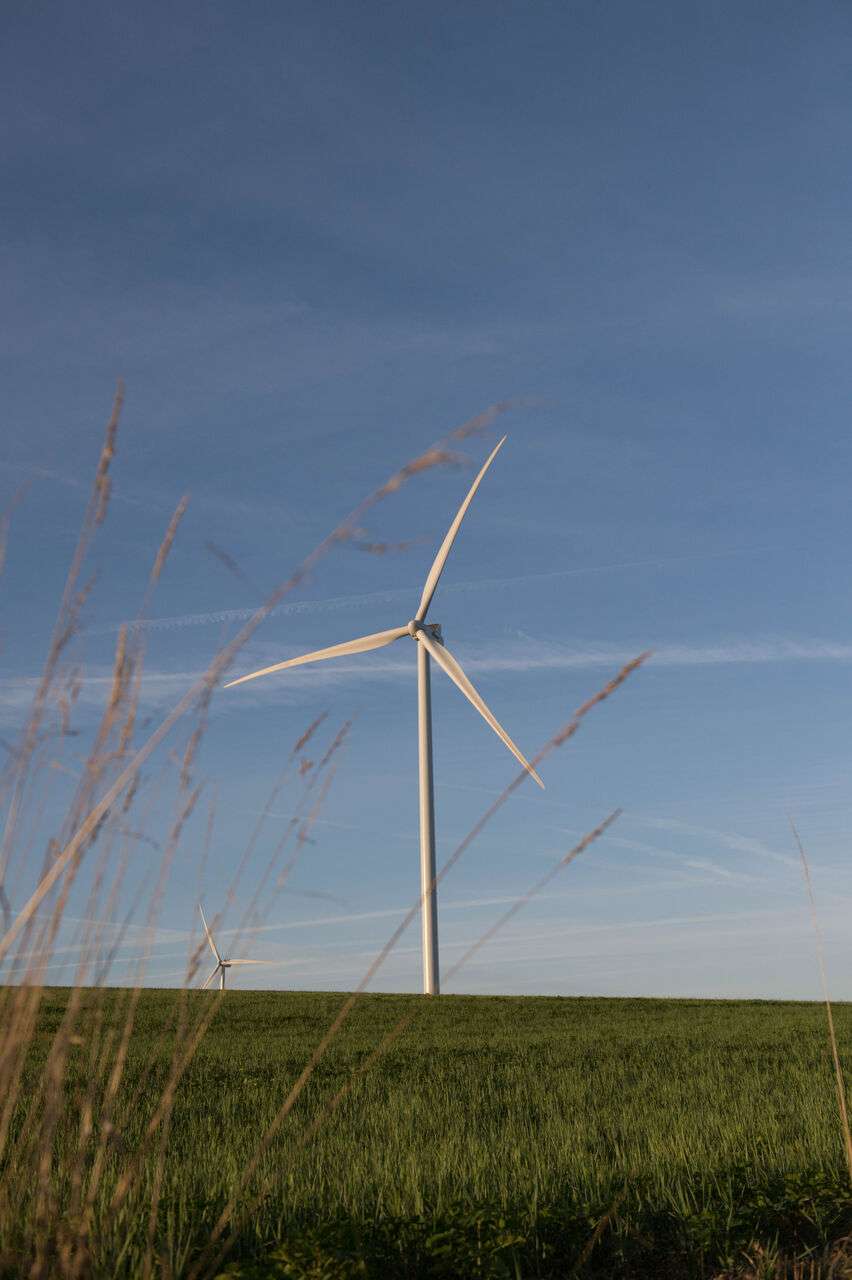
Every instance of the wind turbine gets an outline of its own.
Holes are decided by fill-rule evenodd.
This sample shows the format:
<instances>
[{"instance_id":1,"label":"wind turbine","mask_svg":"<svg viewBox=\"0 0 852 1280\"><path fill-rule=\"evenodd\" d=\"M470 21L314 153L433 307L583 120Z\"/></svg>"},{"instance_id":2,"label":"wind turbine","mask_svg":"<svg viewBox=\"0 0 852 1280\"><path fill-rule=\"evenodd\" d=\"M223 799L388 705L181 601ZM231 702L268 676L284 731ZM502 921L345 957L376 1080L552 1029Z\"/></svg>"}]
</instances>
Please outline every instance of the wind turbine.
<instances>
[{"instance_id":1,"label":"wind turbine","mask_svg":"<svg viewBox=\"0 0 852 1280\"><path fill-rule=\"evenodd\" d=\"M219 989L225 991L225 976L226 970L234 965L263 964L262 960L222 958L216 946L204 915L203 909L199 902L199 909L206 937L210 947L216 959L217 965L205 981L201 989L205 990L219 973Z\"/></svg>"},{"instance_id":2,"label":"wind turbine","mask_svg":"<svg viewBox=\"0 0 852 1280\"><path fill-rule=\"evenodd\" d=\"M445 672L539 785L544 786L538 774L497 720L444 643L440 625L425 621L436 588L465 514L485 474L505 440L505 435L494 448L475 479L448 530L426 579L417 611L413 619L403 626L369 635L272 665L229 682L226 688L291 667L380 648L408 636L417 642L419 783L422 918L423 994L440 994L438 952L432 748L430 657Z\"/></svg>"}]
</instances>

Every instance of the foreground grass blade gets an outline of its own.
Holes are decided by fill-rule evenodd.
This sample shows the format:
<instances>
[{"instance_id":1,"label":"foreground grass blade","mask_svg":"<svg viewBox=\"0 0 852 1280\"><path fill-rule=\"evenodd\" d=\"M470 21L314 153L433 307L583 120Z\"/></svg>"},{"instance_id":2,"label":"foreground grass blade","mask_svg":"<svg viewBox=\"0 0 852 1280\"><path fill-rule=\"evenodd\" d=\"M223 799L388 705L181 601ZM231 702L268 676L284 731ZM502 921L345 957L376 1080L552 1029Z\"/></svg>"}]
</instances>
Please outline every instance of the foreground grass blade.
<instances>
[{"instance_id":1,"label":"foreground grass blade","mask_svg":"<svg viewBox=\"0 0 852 1280\"><path fill-rule=\"evenodd\" d=\"M852 1187L852 1136L849 1123L845 1082L841 1065L829 993L822 938L817 915L809 864L798 830L792 817L788 819L800 854L809 902L812 925L814 930L823 996L825 1002L829 1037L833 1061L838 1105L850 1184Z\"/></svg>"}]
</instances>

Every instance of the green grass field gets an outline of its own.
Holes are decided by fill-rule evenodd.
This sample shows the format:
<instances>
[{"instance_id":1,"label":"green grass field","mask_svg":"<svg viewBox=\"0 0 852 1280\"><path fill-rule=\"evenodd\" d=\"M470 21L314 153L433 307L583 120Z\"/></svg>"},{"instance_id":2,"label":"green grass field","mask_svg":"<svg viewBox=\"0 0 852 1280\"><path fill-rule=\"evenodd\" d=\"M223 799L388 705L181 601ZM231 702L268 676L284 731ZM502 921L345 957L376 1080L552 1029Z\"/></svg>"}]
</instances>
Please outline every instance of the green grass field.
<instances>
[{"instance_id":1,"label":"green grass field","mask_svg":"<svg viewBox=\"0 0 852 1280\"><path fill-rule=\"evenodd\" d=\"M852 1226L852 1215L823 1010L817 1005L757 1002L441 997L380 996L363 997L239 1196L228 1258L207 1273L296 1276L421 1275L565 1276L586 1250L583 1274L713 1275L756 1240L794 1253L823 1247ZM273 1116L341 1004L337 994L233 992L229 990L176 1092L164 1160L155 1235L156 1274L188 1275ZM142 1176L118 1211L108 1206L120 1172L135 1152L168 1078L181 999L177 993L148 991L141 996L91 1233L95 1275L141 1275L160 1148L151 1144ZM120 1024L128 992L90 992L76 1026L52 1150L57 1214L66 1213L73 1197L74 1154L92 1073L90 1049L101 1009L104 1026ZM14 1274L35 1228L36 1192L15 1176L15 1152L35 1129L22 1104L2 1183L2 1252L7 1274ZM33 1098L51 1038L60 1024L68 994L53 990L45 999L22 1098ZM416 1018L386 1054L358 1079L332 1115L329 1100L363 1065L385 1032L407 1012ZM852 1008L836 1009L841 1056L852 1061ZM187 999L190 1020L218 997L192 992Z\"/></svg>"}]
</instances>

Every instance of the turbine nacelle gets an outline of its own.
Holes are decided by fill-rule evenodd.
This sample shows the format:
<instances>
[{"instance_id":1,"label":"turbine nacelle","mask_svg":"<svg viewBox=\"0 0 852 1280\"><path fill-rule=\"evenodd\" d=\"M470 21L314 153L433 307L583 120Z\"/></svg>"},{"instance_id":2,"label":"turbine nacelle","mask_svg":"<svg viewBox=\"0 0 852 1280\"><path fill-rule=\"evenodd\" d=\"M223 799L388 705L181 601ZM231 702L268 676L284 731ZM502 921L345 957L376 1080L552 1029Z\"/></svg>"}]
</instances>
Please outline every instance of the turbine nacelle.
<instances>
[{"instance_id":1,"label":"turbine nacelle","mask_svg":"<svg viewBox=\"0 0 852 1280\"><path fill-rule=\"evenodd\" d=\"M437 623L427 623L420 621L415 618L409 621L407 625L408 634L415 640L419 638L418 632L426 632L433 636L438 643L443 643L441 625Z\"/></svg>"}]
</instances>

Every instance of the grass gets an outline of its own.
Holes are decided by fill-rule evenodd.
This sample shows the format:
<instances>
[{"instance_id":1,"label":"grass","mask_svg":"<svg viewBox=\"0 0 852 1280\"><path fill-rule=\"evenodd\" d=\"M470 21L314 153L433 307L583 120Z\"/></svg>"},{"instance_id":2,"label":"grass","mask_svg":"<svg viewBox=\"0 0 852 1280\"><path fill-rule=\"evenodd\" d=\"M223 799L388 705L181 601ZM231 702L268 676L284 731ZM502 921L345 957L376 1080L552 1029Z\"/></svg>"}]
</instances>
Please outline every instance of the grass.
<instances>
[{"instance_id":1,"label":"grass","mask_svg":"<svg viewBox=\"0 0 852 1280\"><path fill-rule=\"evenodd\" d=\"M266 1150L234 1219L229 1275L567 1275L605 1218L583 1270L589 1274L708 1275L744 1260L749 1250L819 1251L852 1227L852 1210L823 1012L818 1005L753 1002L451 997L366 995L322 1060L291 1117ZM333 994L230 992L175 1093L154 1245L160 1274L190 1275L265 1128L340 1006ZM120 1214L109 1209L124 1151L136 1151L168 1077L183 995L145 990L140 999L111 1140L115 1156L101 1186L93 1224L93 1275L141 1275L158 1150L152 1147ZM72 1165L88 1078L86 1024L120 1022L126 991L86 992L77 1021L78 1036L64 1080L65 1102L54 1136L54 1160ZM26 1069L24 1095L41 1079L53 1038L67 1008L69 992L46 992ZM23 1246L32 1233L33 1196L1 1224L7 1259L14 1273L14 1235ZM407 1013L413 1023L370 1071L357 1073L383 1035ZM852 1051L852 1007L834 1010L840 1054ZM333 1116L327 1116L330 1098L355 1079ZM196 1010L216 997L192 992L187 999ZM315 1118L321 1120L311 1141L302 1141Z\"/></svg>"}]
</instances>

